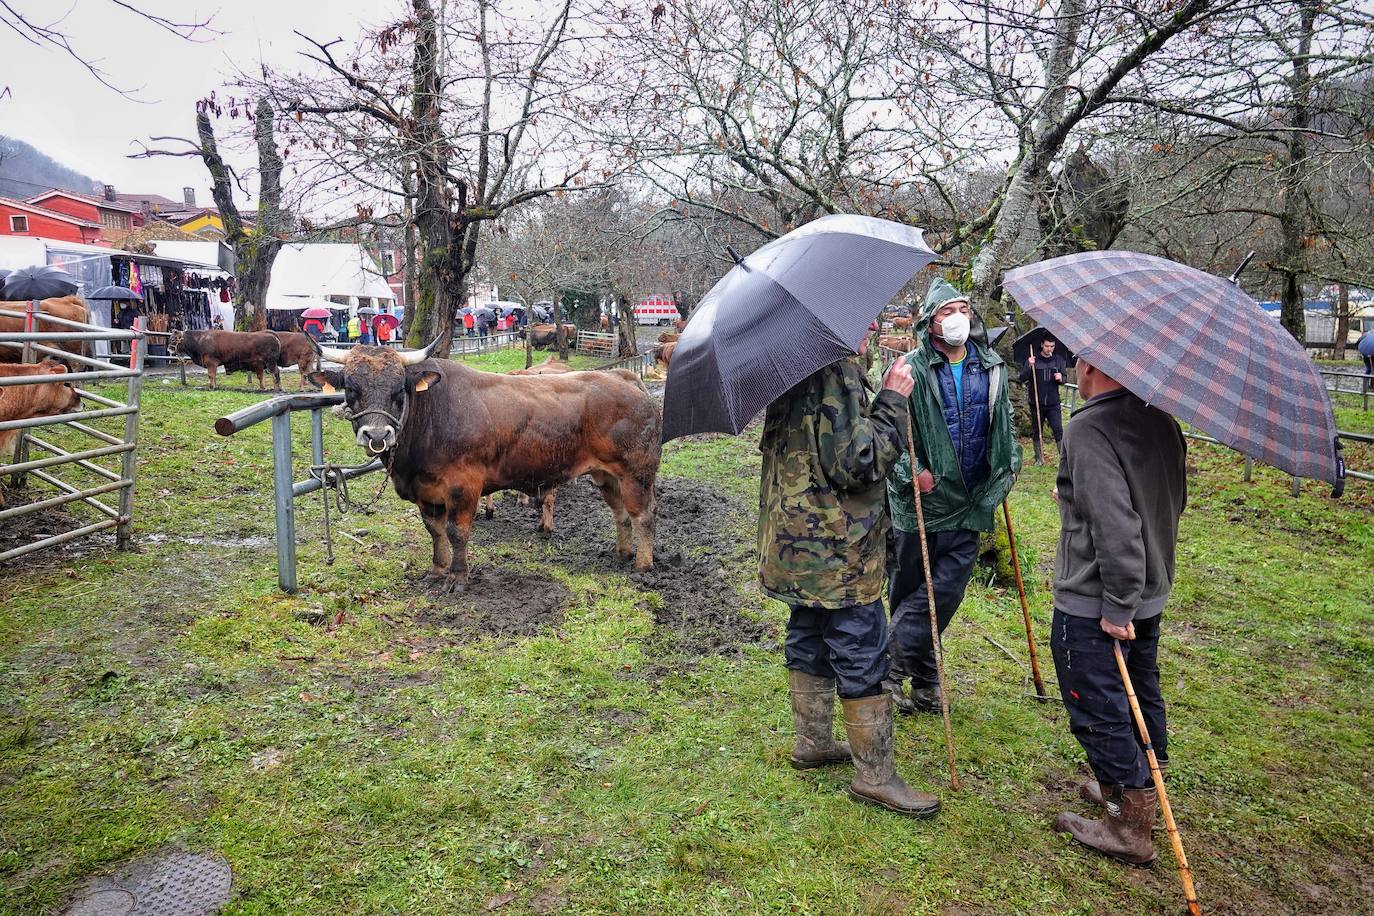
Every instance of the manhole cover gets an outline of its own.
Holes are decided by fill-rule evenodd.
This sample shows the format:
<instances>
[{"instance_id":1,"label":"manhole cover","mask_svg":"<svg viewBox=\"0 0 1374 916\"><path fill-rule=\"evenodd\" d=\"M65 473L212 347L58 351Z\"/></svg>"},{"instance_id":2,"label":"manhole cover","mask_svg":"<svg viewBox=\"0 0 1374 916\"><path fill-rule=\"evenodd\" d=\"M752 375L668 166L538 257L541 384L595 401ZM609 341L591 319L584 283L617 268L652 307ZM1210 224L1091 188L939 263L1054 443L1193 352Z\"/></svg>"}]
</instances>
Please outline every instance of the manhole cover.
<instances>
[{"instance_id":1,"label":"manhole cover","mask_svg":"<svg viewBox=\"0 0 1374 916\"><path fill-rule=\"evenodd\" d=\"M232 871L224 860L175 850L161 852L127 863L115 875L92 878L75 896L62 916L207 916L216 912L228 901L232 882Z\"/></svg>"}]
</instances>

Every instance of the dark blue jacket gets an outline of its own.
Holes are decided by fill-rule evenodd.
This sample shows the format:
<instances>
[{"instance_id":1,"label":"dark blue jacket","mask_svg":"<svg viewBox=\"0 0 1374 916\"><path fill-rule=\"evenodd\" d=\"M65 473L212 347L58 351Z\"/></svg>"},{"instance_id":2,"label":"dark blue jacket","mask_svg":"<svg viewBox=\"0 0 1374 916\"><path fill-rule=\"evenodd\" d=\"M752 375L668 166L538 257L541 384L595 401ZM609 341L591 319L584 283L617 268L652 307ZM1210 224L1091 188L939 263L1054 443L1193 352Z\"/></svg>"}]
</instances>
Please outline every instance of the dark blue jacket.
<instances>
[{"instance_id":1,"label":"dark blue jacket","mask_svg":"<svg viewBox=\"0 0 1374 916\"><path fill-rule=\"evenodd\" d=\"M976 347L970 345L966 348L962 384L963 400L958 402L953 373L947 360L941 360L933 367L939 387L940 400L946 424L957 455L965 485L970 490L987 477L990 471L988 459L989 399L989 377L981 363Z\"/></svg>"}]
</instances>

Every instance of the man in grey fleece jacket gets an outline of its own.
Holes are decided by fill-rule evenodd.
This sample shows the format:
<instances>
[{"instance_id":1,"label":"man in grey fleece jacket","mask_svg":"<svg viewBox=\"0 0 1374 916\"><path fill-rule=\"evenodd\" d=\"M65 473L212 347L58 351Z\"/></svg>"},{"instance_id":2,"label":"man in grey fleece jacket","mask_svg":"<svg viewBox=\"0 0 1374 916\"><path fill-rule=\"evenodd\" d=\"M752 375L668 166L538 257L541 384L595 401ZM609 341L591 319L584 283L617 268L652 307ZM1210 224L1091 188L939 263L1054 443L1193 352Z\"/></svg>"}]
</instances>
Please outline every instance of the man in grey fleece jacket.
<instances>
[{"instance_id":1,"label":"man in grey fleece jacket","mask_svg":"<svg viewBox=\"0 0 1374 916\"><path fill-rule=\"evenodd\" d=\"M1170 415L1147 404L1098 369L1080 360L1078 372L1080 392L1088 399L1072 416L1063 440L1056 492L1061 514L1061 532L1056 560L1051 647L1071 730L1084 749L1097 780L1081 788L1083 798L1106 807L1103 820L1091 820L1069 812L1058 815L1055 826L1096 851L1138 867L1149 867L1155 860L1151 831L1155 820L1156 793L1114 657L1113 642L1118 639L1161 766L1167 758L1166 719L1156 660L1161 614L1172 584L1178 523L1186 502L1185 443L1180 426Z\"/></svg>"}]
</instances>

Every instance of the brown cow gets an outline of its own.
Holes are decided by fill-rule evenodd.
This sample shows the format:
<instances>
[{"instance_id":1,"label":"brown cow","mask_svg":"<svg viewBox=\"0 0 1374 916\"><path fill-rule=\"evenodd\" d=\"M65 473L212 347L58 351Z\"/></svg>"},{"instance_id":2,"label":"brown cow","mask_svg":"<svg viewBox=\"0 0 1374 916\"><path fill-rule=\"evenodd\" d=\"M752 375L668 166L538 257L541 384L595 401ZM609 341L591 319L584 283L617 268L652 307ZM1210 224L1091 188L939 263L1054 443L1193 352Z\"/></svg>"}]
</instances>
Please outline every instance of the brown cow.
<instances>
[{"instance_id":1,"label":"brown cow","mask_svg":"<svg viewBox=\"0 0 1374 916\"><path fill-rule=\"evenodd\" d=\"M540 375L561 374L574 371L569 364L561 361L555 355L550 355L544 362L530 367L507 371L507 375Z\"/></svg>"},{"instance_id":2,"label":"brown cow","mask_svg":"<svg viewBox=\"0 0 1374 916\"><path fill-rule=\"evenodd\" d=\"M276 365L282 369L295 365L300 373L299 388L303 390L306 386L308 374L318 368L318 359L310 339L307 334L294 332L273 332L278 339L281 348ZM278 383L276 387L280 388L279 376L275 373Z\"/></svg>"},{"instance_id":3,"label":"brown cow","mask_svg":"<svg viewBox=\"0 0 1374 916\"><path fill-rule=\"evenodd\" d=\"M916 347L914 338L908 336L884 335L879 337L879 343L881 347L902 352L908 352Z\"/></svg>"},{"instance_id":4,"label":"brown cow","mask_svg":"<svg viewBox=\"0 0 1374 916\"><path fill-rule=\"evenodd\" d=\"M426 576L444 579L449 590L464 591L468 577L467 546L473 520L483 494L510 488L538 496L585 473L593 477L617 523L617 552L623 557L634 556L636 570L652 567L655 510L654 485L660 458L661 417L656 403L643 387L614 372L571 372L538 378L484 373L445 359L430 358L449 342L437 338L426 350L408 352L365 346L351 349L320 348L322 359L342 364L342 369L313 372L311 381L343 390L358 444L387 463L397 495L416 504L433 541L433 564Z\"/></svg>"},{"instance_id":5,"label":"brown cow","mask_svg":"<svg viewBox=\"0 0 1374 916\"><path fill-rule=\"evenodd\" d=\"M532 347L538 349L551 349L557 346L555 324L531 324L526 330L530 337ZM563 327L569 346L575 346L577 337L577 327L570 323L564 323Z\"/></svg>"},{"instance_id":6,"label":"brown cow","mask_svg":"<svg viewBox=\"0 0 1374 916\"><path fill-rule=\"evenodd\" d=\"M912 321L911 317L894 317L891 323L894 331L910 330Z\"/></svg>"},{"instance_id":7,"label":"brown cow","mask_svg":"<svg viewBox=\"0 0 1374 916\"><path fill-rule=\"evenodd\" d=\"M79 409L81 401L72 382L54 381L38 384L0 387L0 421L23 420L66 413ZM57 360L46 359L36 364L0 364L0 377L34 376L59 376L67 374L67 367ZM10 450L21 430L0 430L0 464L7 463ZM0 507L6 502L0 491Z\"/></svg>"},{"instance_id":8,"label":"brown cow","mask_svg":"<svg viewBox=\"0 0 1374 916\"><path fill-rule=\"evenodd\" d=\"M609 331L610 327L610 321L608 315L602 314L599 319L599 327L600 331L605 332Z\"/></svg>"},{"instance_id":9,"label":"brown cow","mask_svg":"<svg viewBox=\"0 0 1374 916\"><path fill-rule=\"evenodd\" d=\"M211 389L217 388L217 369L223 367L225 372L241 371L255 373L261 390L265 390L263 374L270 371L274 379L275 388L280 390L280 373L278 365L281 343L273 332L242 332L215 330L191 330L173 334L169 350L176 355L185 357L207 370Z\"/></svg>"},{"instance_id":10,"label":"brown cow","mask_svg":"<svg viewBox=\"0 0 1374 916\"><path fill-rule=\"evenodd\" d=\"M680 335L680 331L666 331L660 333L657 339L657 343L666 343L676 341Z\"/></svg>"},{"instance_id":11,"label":"brown cow","mask_svg":"<svg viewBox=\"0 0 1374 916\"><path fill-rule=\"evenodd\" d=\"M38 311L60 318L90 324L90 312L87 303L78 296L71 295L63 297L41 300ZM85 341L47 341L46 345L79 355L86 354ZM0 363L19 363L23 353L19 347L0 343ZM0 333L14 333L23 332L25 319L0 316ZM76 330L36 317L34 331L39 332L72 332ZM0 309L18 312L24 311L26 302L0 302Z\"/></svg>"},{"instance_id":12,"label":"brown cow","mask_svg":"<svg viewBox=\"0 0 1374 916\"><path fill-rule=\"evenodd\" d=\"M660 343L653 350L655 362L661 362L666 370L670 367L671 360L675 351L678 340L675 339Z\"/></svg>"}]
</instances>

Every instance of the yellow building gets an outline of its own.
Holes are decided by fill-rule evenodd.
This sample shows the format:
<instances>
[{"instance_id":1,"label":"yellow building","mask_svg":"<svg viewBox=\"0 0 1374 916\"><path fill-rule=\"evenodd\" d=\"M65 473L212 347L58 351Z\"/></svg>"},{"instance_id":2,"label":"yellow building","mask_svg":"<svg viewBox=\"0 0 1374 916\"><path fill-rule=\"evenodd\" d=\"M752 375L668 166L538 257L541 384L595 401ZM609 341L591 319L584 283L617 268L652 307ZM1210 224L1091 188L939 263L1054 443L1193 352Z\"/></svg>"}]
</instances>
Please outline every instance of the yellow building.
<instances>
[{"instance_id":1,"label":"yellow building","mask_svg":"<svg viewBox=\"0 0 1374 916\"><path fill-rule=\"evenodd\" d=\"M218 211L211 209L204 209L176 222L183 231L191 233L205 240L218 241L223 240L227 234L225 228Z\"/></svg>"}]
</instances>

